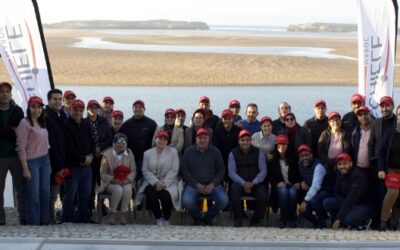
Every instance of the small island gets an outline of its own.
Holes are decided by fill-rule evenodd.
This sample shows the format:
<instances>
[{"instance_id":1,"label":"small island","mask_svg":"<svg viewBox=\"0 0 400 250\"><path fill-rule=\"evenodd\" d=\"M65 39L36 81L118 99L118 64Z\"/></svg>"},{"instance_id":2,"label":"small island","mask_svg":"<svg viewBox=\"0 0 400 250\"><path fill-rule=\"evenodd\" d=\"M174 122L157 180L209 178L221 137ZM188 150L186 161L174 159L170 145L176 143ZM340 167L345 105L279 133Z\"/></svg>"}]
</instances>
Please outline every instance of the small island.
<instances>
[{"instance_id":1,"label":"small island","mask_svg":"<svg viewBox=\"0 0 400 250\"><path fill-rule=\"evenodd\" d=\"M42 25L44 28L53 29L147 29L170 30L209 30L209 26L203 22L174 21L168 20L159 20L137 21L127 21L105 20L95 20L91 21L66 21L57 23L47 24Z\"/></svg>"},{"instance_id":2,"label":"small island","mask_svg":"<svg viewBox=\"0 0 400 250\"><path fill-rule=\"evenodd\" d=\"M356 32L357 30L357 25L355 24L349 24L329 23L306 23L304 24L293 24L288 26L287 31L292 32Z\"/></svg>"}]
</instances>

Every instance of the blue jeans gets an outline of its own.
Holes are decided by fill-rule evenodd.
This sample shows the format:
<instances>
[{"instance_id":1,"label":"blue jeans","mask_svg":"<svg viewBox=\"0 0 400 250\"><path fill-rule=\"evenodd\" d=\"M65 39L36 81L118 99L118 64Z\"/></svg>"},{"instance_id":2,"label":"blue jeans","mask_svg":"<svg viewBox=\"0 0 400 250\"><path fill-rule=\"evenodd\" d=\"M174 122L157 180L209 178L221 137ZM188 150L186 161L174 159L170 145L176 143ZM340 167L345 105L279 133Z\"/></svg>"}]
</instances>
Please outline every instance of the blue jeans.
<instances>
[{"instance_id":1,"label":"blue jeans","mask_svg":"<svg viewBox=\"0 0 400 250\"><path fill-rule=\"evenodd\" d=\"M326 228L326 224L325 220L328 218L326 212L323 207L323 202L325 199L334 197L333 193L326 191L321 191L315 195L311 201L307 202L307 206L306 211L301 214L302 217L309 221L313 224L314 228ZM312 213L314 211L316 216Z\"/></svg>"},{"instance_id":2,"label":"blue jeans","mask_svg":"<svg viewBox=\"0 0 400 250\"><path fill-rule=\"evenodd\" d=\"M222 185L219 185L214 188L213 192L209 195L210 199L215 203L208 209L208 212L204 216L204 220L210 221L217 215L219 211L223 209L228 205L229 201L227 194L226 194ZM202 212L198 209L197 204L198 199L200 195L198 191L193 187L189 185L186 185L182 196L182 206L188 210L190 214L194 219L198 220L202 218Z\"/></svg>"},{"instance_id":3,"label":"blue jeans","mask_svg":"<svg viewBox=\"0 0 400 250\"><path fill-rule=\"evenodd\" d=\"M282 217L288 219L293 219L295 216L295 212L297 201L297 199L298 189L296 188L292 185L287 185L284 187L277 187L276 190L277 190L278 202Z\"/></svg>"},{"instance_id":4,"label":"blue jeans","mask_svg":"<svg viewBox=\"0 0 400 250\"><path fill-rule=\"evenodd\" d=\"M27 224L32 225L40 225L40 223L49 223L49 219L50 193L50 174L51 168L49 158L47 154L46 155L33 159L27 161L29 170L31 174L31 180L24 179L25 198L26 216L27 220Z\"/></svg>"},{"instance_id":5,"label":"blue jeans","mask_svg":"<svg viewBox=\"0 0 400 250\"><path fill-rule=\"evenodd\" d=\"M70 167L71 175L65 179L64 186L63 209L63 221L68 222L77 222L88 223L90 220L89 207L89 203L91 191L91 181L92 175L90 166L79 166L75 167ZM75 219L74 206L76 198L78 203L79 218L77 220Z\"/></svg>"},{"instance_id":6,"label":"blue jeans","mask_svg":"<svg viewBox=\"0 0 400 250\"><path fill-rule=\"evenodd\" d=\"M341 222L342 225L347 226L356 227L364 225L368 218L369 219L373 214L373 209L369 207L366 205L354 205L348 212L345 216L343 220ZM326 211L330 214L332 222L336 220L336 216L340 209L341 205L341 203L335 198L328 198L323 201L323 206Z\"/></svg>"}]
</instances>

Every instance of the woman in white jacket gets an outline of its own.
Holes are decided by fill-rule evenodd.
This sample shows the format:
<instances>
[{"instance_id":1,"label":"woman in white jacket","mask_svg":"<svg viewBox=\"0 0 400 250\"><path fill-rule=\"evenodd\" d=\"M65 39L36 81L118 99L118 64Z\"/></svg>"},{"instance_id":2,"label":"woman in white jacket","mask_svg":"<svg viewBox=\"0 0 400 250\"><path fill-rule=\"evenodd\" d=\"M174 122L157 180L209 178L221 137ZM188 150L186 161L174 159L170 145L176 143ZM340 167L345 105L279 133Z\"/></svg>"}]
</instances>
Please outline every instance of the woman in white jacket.
<instances>
[{"instance_id":1,"label":"woman in white jacket","mask_svg":"<svg viewBox=\"0 0 400 250\"><path fill-rule=\"evenodd\" d=\"M138 206L142 203L144 196L146 196L146 206L151 209L156 219L156 225L169 225L169 220L173 206L176 210L180 209L181 197L183 186L178 178L179 166L179 157L176 149L167 146L169 136L167 132L161 130L156 134L155 147L144 152L144 156L142 169L143 173L143 181L139 189L135 204ZM160 200L162 209L161 210L159 202Z\"/></svg>"}]
</instances>

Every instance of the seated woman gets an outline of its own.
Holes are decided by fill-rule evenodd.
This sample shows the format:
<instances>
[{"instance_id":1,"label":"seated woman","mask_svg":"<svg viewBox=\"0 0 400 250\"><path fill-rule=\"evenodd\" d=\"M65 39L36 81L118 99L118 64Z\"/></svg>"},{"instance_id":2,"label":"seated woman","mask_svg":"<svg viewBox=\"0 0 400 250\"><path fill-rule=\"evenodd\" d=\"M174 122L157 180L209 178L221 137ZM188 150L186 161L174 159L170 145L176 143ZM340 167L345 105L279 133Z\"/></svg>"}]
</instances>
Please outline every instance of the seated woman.
<instances>
[{"instance_id":1,"label":"seated woman","mask_svg":"<svg viewBox=\"0 0 400 250\"><path fill-rule=\"evenodd\" d=\"M144 152L143 167L142 166L143 176L143 181L136 197L135 205L138 206L143 202L144 195L146 197L147 207L151 209L156 219L156 224L160 226L165 225L170 225L169 221L173 205L177 210L180 209L181 198L179 194L181 194L183 190L183 184L178 180L179 164L179 158L176 149L167 146L169 136L167 132L160 130L156 136L155 147ZM161 210L159 200L161 203Z\"/></svg>"},{"instance_id":2,"label":"seated woman","mask_svg":"<svg viewBox=\"0 0 400 250\"><path fill-rule=\"evenodd\" d=\"M164 114L165 118L165 124L162 126L157 128L155 132L153 137L153 141L152 145L155 146L155 142L157 133L162 130L166 131L168 133L169 137L167 146L174 148L178 151L178 153L182 151L183 146L184 142L184 132L183 128L175 127L176 111L173 109L167 109Z\"/></svg>"},{"instance_id":3,"label":"seated woman","mask_svg":"<svg viewBox=\"0 0 400 250\"><path fill-rule=\"evenodd\" d=\"M116 224L116 218L115 214L119 203L121 203L120 224L125 225L126 223L126 215L132 194L132 190L135 186L136 165L132 151L127 146L127 139L125 135L121 133L117 133L113 139L113 147L104 151L100 169L101 184L97 193L105 192L104 191L111 194L110 207L111 211L108 222L112 225Z\"/></svg>"},{"instance_id":4,"label":"seated woman","mask_svg":"<svg viewBox=\"0 0 400 250\"><path fill-rule=\"evenodd\" d=\"M277 194L280 211L280 227L283 228L287 225L292 228L296 227L296 213L297 197L300 186L301 179L297 164L294 156L287 153L287 151L289 140L286 135L278 135L275 142L276 146L273 155L273 159L271 163L270 172L271 185L275 186L277 190Z\"/></svg>"}]
</instances>

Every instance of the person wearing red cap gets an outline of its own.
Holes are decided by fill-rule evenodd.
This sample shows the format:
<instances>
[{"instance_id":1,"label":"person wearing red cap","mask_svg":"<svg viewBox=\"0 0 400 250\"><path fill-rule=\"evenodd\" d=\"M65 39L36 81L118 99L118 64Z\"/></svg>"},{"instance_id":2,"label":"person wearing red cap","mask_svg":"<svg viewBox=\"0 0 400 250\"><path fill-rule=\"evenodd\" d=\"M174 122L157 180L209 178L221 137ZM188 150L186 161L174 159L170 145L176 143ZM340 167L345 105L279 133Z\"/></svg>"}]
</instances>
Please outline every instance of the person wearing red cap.
<instances>
[{"instance_id":1,"label":"person wearing red cap","mask_svg":"<svg viewBox=\"0 0 400 250\"><path fill-rule=\"evenodd\" d=\"M112 125L112 114L114 107L114 101L112 97L108 96L106 96L105 98L104 96L102 103L100 111L99 109L99 114L108 121L110 126Z\"/></svg>"},{"instance_id":2,"label":"person wearing red cap","mask_svg":"<svg viewBox=\"0 0 400 250\"><path fill-rule=\"evenodd\" d=\"M387 189L385 196L384 195L382 210L380 216L380 223L379 230L384 231L387 229L397 230L399 222L400 212L400 161L400 106L398 106L396 110L396 116L397 120L394 126L388 128L383 136L377 162L378 178L385 181L385 185Z\"/></svg>"},{"instance_id":3,"label":"person wearing red cap","mask_svg":"<svg viewBox=\"0 0 400 250\"><path fill-rule=\"evenodd\" d=\"M199 100L199 108L204 110L205 117L205 121L204 122L206 127L210 127L213 131L219 120L219 118L217 115L213 114L213 112L210 108L210 101L208 97L204 96L201 96Z\"/></svg>"},{"instance_id":4,"label":"person wearing red cap","mask_svg":"<svg viewBox=\"0 0 400 250\"><path fill-rule=\"evenodd\" d=\"M385 193L385 187L383 182L378 179L377 165L377 161L380 151L383 137L387 130L392 127L396 127L396 116L393 112L394 108L394 103L392 98L388 96L383 96L380 100L379 106L380 104L381 117L374 120L372 123L369 142L368 143L368 150L370 165L375 172L373 173L374 181L371 185L375 185L376 189L378 193L376 198L378 207L376 215L373 219L371 224L371 228L375 229L379 229L379 225L381 222L380 218L383 200Z\"/></svg>"},{"instance_id":5,"label":"person wearing red cap","mask_svg":"<svg viewBox=\"0 0 400 250\"><path fill-rule=\"evenodd\" d=\"M306 121L303 126L308 129L311 139L311 145L313 152L314 157L319 158L318 151L318 142L319 138L323 131L327 129L328 127L328 118L326 114L327 109L326 102L323 100L317 100L314 104L314 111L315 115L311 118Z\"/></svg>"},{"instance_id":6,"label":"person wearing red cap","mask_svg":"<svg viewBox=\"0 0 400 250\"><path fill-rule=\"evenodd\" d=\"M144 101L140 100L136 100L133 104L133 116L129 119L124 122L120 130L120 132L125 134L128 139L128 146L132 151L135 157L136 165L137 169L136 182L142 177L142 173L141 168L142 168L143 156L144 152L152 147L152 142L154 133L157 127L157 123L152 119L145 115L145 105Z\"/></svg>"},{"instance_id":7,"label":"person wearing red cap","mask_svg":"<svg viewBox=\"0 0 400 250\"><path fill-rule=\"evenodd\" d=\"M27 119L22 119L15 131L17 136L16 143L16 150L21 163L24 180L24 193L26 208L27 225L49 225L50 191L50 174L51 168L48 154L50 146L49 144L48 133L46 129L46 120L45 113L43 109L44 105L42 99L37 96L33 96L28 99Z\"/></svg>"},{"instance_id":8,"label":"person wearing red cap","mask_svg":"<svg viewBox=\"0 0 400 250\"><path fill-rule=\"evenodd\" d=\"M350 155L346 153L342 153L336 157L337 167L338 171L337 176L337 180L335 188L335 197L328 198L323 201L323 207L330 215L333 229L338 229L339 227L346 228L366 229L365 224L372 214L372 200L368 188L368 178L360 169L354 167Z\"/></svg>"},{"instance_id":9,"label":"person wearing red cap","mask_svg":"<svg viewBox=\"0 0 400 250\"><path fill-rule=\"evenodd\" d=\"M173 206L177 211L181 209L180 193L181 194L183 190L183 184L178 177L179 167L179 157L176 149L168 146L169 134L165 131L161 130L156 134L155 147L144 152L143 169L143 181L136 197L135 206L140 205L143 201L144 195L146 198L147 208L151 209L156 220L156 224L160 226L170 225L169 221Z\"/></svg>"},{"instance_id":10,"label":"person wearing red cap","mask_svg":"<svg viewBox=\"0 0 400 250\"><path fill-rule=\"evenodd\" d=\"M62 218L63 222L75 222L88 223L90 222L89 205L91 190L92 176L91 165L94 157L96 145L93 140L91 126L88 121L83 119L83 115L85 108L85 103L79 99L75 99L71 105L71 112L65 123L65 143L66 147L65 158L65 167L69 168L71 173L70 177L64 180L64 194L62 202L63 206ZM75 218L75 206L76 200L78 204L79 218Z\"/></svg>"},{"instance_id":11,"label":"person wearing red cap","mask_svg":"<svg viewBox=\"0 0 400 250\"><path fill-rule=\"evenodd\" d=\"M210 135L210 138L212 138L213 131L210 127L206 127L205 124L205 114L203 109L198 109L194 111L191 121L191 125L190 126L186 131L184 137L184 142L183 151L186 151L185 150L196 142L196 132L201 128L206 128ZM211 139L210 142L211 144Z\"/></svg>"},{"instance_id":12,"label":"person wearing red cap","mask_svg":"<svg viewBox=\"0 0 400 250\"><path fill-rule=\"evenodd\" d=\"M325 190L326 184L325 180L326 168L321 164L319 160L315 159L312 154L312 150L310 146L306 144L303 144L298 147L297 151L299 160L298 167L302 181L300 184L300 189L305 195L298 209L300 216L312 223L314 228L325 228L326 224L325 219L327 216L326 212L323 207L323 200L327 198L333 197L333 193Z\"/></svg>"},{"instance_id":13,"label":"person wearing red cap","mask_svg":"<svg viewBox=\"0 0 400 250\"><path fill-rule=\"evenodd\" d=\"M182 178L186 185L183 192L182 199L182 206L187 209L194 220L194 225L200 225L202 222L211 227L213 218L223 209L228 205L229 201L228 197L224 190L222 184L225 174L225 170L222 156L217 148L210 144L210 134L208 129L204 128L201 128L196 131L196 143L188 148L185 152L183 156L181 169L182 173ZM197 206L198 199L200 195L209 197L212 205L204 215L200 211Z\"/></svg>"},{"instance_id":14,"label":"person wearing red cap","mask_svg":"<svg viewBox=\"0 0 400 250\"><path fill-rule=\"evenodd\" d=\"M294 229L297 226L296 221L296 208L301 179L296 160L292 155L288 154L288 146L289 140L286 135L278 135L275 140L275 146L273 152L273 158L269 166L269 176L271 184L271 188L275 189L277 194L277 201L279 205L280 213L280 222L279 227L284 228L287 226Z\"/></svg>"},{"instance_id":15,"label":"person wearing red cap","mask_svg":"<svg viewBox=\"0 0 400 250\"><path fill-rule=\"evenodd\" d=\"M247 129L252 134L253 134L260 131L260 122L257 118L258 114L258 107L255 103L251 103L247 105L246 110L246 119L242 119L239 123L238 125L242 127L243 129Z\"/></svg>"},{"instance_id":16,"label":"person wearing red cap","mask_svg":"<svg viewBox=\"0 0 400 250\"><path fill-rule=\"evenodd\" d=\"M95 207L96 188L100 183L100 169L102 154L102 152L112 145L112 141L113 139L110 126L106 119L99 115L100 105L96 100L90 100L87 105L87 116L84 120L91 125L92 137L95 144L95 152L93 160L91 165L92 171L92 185L91 189L92 191L90 199L89 207L92 211Z\"/></svg>"},{"instance_id":17,"label":"person wearing red cap","mask_svg":"<svg viewBox=\"0 0 400 250\"><path fill-rule=\"evenodd\" d=\"M354 130L352 134L351 141L353 152L352 156L355 166L361 168L366 174L370 175L370 164L368 156L368 143L371 133L372 118L371 117L369 108L365 106L361 106L361 107L357 109L356 113L359 124Z\"/></svg>"},{"instance_id":18,"label":"person wearing red cap","mask_svg":"<svg viewBox=\"0 0 400 250\"><path fill-rule=\"evenodd\" d=\"M70 90L68 90L64 92L63 97L63 103L62 110L67 118L68 116L69 118L71 110L71 106L72 102L76 99L76 96L74 92Z\"/></svg>"},{"instance_id":19,"label":"person wearing red cap","mask_svg":"<svg viewBox=\"0 0 400 250\"><path fill-rule=\"evenodd\" d=\"M50 193L51 197L50 208L50 224L56 224L55 211L55 204L57 200L60 189L60 184L56 182L56 178L63 178L63 173L65 158L65 150L64 127L64 123L66 119L65 113L62 110L62 91L58 89L51 89L47 94L47 98L48 104L45 110L46 116L46 126L49 136L49 145L50 143L49 155L51 166L51 174L50 181L51 179Z\"/></svg>"},{"instance_id":20,"label":"person wearing red cap","mask_svg":"<svg viewBox=\"0 0 400 250\"><path fill-rule=\"evenodd\" d=\"M25 205L23 195L23 180L21 164L15 149L16 145L16 138L15 129L24 117L24 111L16 104L12 98L12 85L7 82L0 82L0 226L5 225L6 223L6 215L4 209L4 193L8 171L11 175L17 200L17 205L20 224L26 224Z\"/></svg>"},{"instance_id":21,"label":"person wearing red cap","mask_svg":"<svg viewBox=\"0 0 400 250\"><path fill-rule=\"evenodd\" d=\"M188 126L185 125L186 115L186 114L185 110L181 109L176 109L176 115L175 126L183 129L185 135Z\"/></svg>"},{"instance_id":22,"label":"person wearing red cap","mask_svg":"<svg viewBox=\"0 0 400 250\"><path fill-rule=\"evenodd\" d=\"M111 115L111 132L113 137L116 133L118 133L123 123L124 119L124 115L122 111L118 110L114 110Z\"/></svg>"},{"instance_id":23,"label":"person wearing red cap","mask_svg":"<svg viewBox=\"0 0 400 250\"><path fill-rule=\"evenodd\" d=\"M350 100L351 108L352 110L344 115L342 119L342 123L343 127L348 133L352 133L354 129L359 123L356 114L357 109L365 105L365 101L363 96L360 94L356 93L351 96L351 102Z\"/></svg>"},{"instance_id":24,"label":"person wearing red cap","mask_svg":"<svg viewBox=\"0 0 400 250\"><path fill-rule=\"evenodd\" d=\"M165 124L162 126L157 128L154 134L153 139L153 145L154 147L156 143L156 136L158 132L162 130L168 133L169 137L168 138L168 146L174 148L180 153L182 152L184 141L184 132L182 128L179 128L175 126L176 115L176 111L173 109L167 109L164 114L164 118Z\"/></svg>"},{"instance_id":25,"label":"person wearing red cap","mask_svg":"<svg viewBox=\"0 0 400 250\"><path fill-rule=\"evenodd\" d=\"M242 119L241 115L240 117L240 112L241 108L240 103L238 100L231 100L229 104L229 110L231 110L233 114L233 122L235 123L239 123Z\"/></svg>"},{"instance_id":26,"label":"person wearing red cap","mask_svg":"<svg viewBox=\"0 0 400 250\"><path fill-rule=\"evenodd\" d=\"M291 113L291 107L287 102L283 102L278 106L278 110L279 118L273 121L272 124L273 129L272 132L273 134L277 135L282 133L285 127L285 118L286 114Z\"/></svg>"},{"instance_id":27,"label":"person wearing red cap","mask_svg":"<svg viewBox=\"0 0 400 250\"><path fill-rule=\"evenodd\" d=\"M251 133L244 129L240 131L238 138L238 146L233 149L229 155L228 166L229 172L229 176L232 181L229 189L230 191L230 202L233 212L235 221L234 226L237 227L242 227L242 202L241 197L244 195L252 195L255 199L255 206L254 213L250 221L250 226L259 226L260 222L264 215L266 209L268 194L266 186L264 182L267 174L267 169L265 156L263 152L257 148L251 145Z\"/></svg>"},{"instance_id":28,"label":"person wearing red cap","mask_svg":"<svg viewBox=\"0 0 400 250\"><path fill-rule=\"evenodd\" d=\"M135 186L136 165L132 151L127 146L127 139L125 135L121 133L117 133L113 138L113 146L103 152L103 156L101 162L100 172L101 178L101 184L98 190L99 193L106 192L111 195L110 204L110 213L108 219L108 223L112 225L116 224L116 211L119 204L120 204L120 224L125 225L127 222L126 215L132 196L132 191Z\"/></svg>"},{"instance_id":29,"label":"person wearing red cap","mask_svg":"<svg viewBox=\"0 0 400 250\"><path fill-rule=\"evenodd\" d=\"M235 148L238 144L238 136L241 129L234 123L233 117L233 113L230 109L225 109L221 115L221 122L217 124L217 125L213 134L212 144L219 149L223 157L225 168L225 181L228 181L228 160L229 154L233 148Z\"/></svg>"},{"instance_id":30,"label":"person wearing red cap","mask_svg":"<svg viewBox=\"0 0 400 250\"><path fill-rule=\"evenodd\" d=\"M266 116L262 118L261 117L260 126L261 131L257 132L252 135L252 145L258 148L262 151L263 151L268 161L272 159L272 154L271 154L274 148L275 144L275 140L276 136L272 133L272 120L270 117Z\"/></svg>"}]
</instances>

